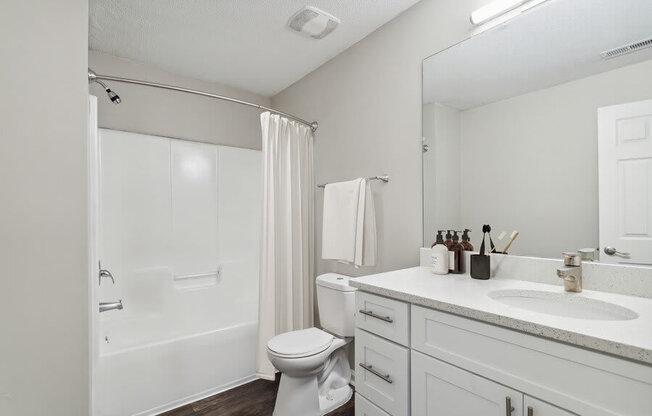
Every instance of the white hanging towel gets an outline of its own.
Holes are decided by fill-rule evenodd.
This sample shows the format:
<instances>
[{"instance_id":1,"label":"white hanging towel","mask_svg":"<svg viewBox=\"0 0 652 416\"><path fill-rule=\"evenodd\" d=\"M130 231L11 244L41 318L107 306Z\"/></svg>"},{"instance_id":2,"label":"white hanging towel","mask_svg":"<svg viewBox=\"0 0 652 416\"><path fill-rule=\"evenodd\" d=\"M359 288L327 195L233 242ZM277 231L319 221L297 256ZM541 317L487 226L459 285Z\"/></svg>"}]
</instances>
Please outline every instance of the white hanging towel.
<instances>
[{"instance_id":1,"label":"white hanging towel","mask_svg":"<svg viewBox=\"0 0 652 416\"><path fill-rule=\"evenodd\" d=\"M375 266L376 262L377 243L376 232L376 222L374 201L370 183L367 179L362 179L360 186L360 191L358 207L358 215L357 219L358 231L356 234L356 256L354 262L355 267L366 266Z\"/></svg>"},{"instance_id":2,"label":"white hanging towel","mask_svg":"<svg viewBox=\"0 0 652 416\"><path fill-rule=\"evenodd\" d=\"M375 212L372 192L368 180L361 178L351 181L327 184L324 191L323 227L322 232L322 258L336 260L357 266L374 266L376 261L376 235Z\"/></svg>"}]
</instances>

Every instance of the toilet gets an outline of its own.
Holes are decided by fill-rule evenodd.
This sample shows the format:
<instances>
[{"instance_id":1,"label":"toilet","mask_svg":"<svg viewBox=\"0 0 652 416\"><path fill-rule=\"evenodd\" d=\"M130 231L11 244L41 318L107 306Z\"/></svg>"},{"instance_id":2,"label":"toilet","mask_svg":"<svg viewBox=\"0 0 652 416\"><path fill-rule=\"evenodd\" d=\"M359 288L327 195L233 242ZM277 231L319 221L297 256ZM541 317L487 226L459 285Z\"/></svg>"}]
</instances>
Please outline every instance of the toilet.
<instances>
[{"instance_id":1,"label":"toilet","mask_svg":"<svg viewBox=\"0 0 652 416\"><path fill-rule=\"evenodd\" d=\"M323 415L348 402L352 395L352 390L349 385L351 374L347 353L343 347L353 340L355 324L355 288L349 286L349 277L334 273L328 273L316 277L316 287L318 307L322 329L312 328L284 333L273 337L267 344L267 354L271 362L282 374L273 416L316 416Z\"/></svg>"}]
</instances>

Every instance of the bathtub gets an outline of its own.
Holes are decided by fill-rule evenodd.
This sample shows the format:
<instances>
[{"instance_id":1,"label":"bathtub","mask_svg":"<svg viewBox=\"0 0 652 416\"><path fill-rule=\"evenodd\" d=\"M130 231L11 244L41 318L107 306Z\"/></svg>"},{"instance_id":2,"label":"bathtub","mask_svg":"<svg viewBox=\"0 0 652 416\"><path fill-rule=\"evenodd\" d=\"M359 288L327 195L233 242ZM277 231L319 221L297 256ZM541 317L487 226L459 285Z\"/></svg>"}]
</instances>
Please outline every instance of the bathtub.
<instances>
[{"instance_id":1,"label":"bathtub","mask_svg":"<svg viewBox=\"0 0 652 416\"><path fill-rule=\"evenodd\" d=\"M119 322L114 328L108 327L103 332L110 341L101 340L100 354L97 359L94 383L95 414L99 416L125 416L129 415L144 416L154 415L209 396L256 379L255 373L257 330L257 322L250 322L228 327L165 340L156 340L144 345L133 344L128 341L136 338L128 332L130 328L143 328L143 322ZM155 325L155 318L146 324ZM122 338L121 330L127 331Z\"/></svg>"}]
</instances>

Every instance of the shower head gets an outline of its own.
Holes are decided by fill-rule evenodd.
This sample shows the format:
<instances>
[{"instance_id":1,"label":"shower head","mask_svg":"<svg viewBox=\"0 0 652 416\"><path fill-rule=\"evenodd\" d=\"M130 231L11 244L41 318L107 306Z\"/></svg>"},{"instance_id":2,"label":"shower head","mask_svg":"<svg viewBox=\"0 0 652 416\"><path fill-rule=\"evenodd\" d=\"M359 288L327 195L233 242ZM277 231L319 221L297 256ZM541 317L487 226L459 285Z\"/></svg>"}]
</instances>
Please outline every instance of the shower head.
<instances>
[{"instance_id":1,"label":"shower head","mask_svg":"<svg viewBox=\"0 0 652 416\"><path fill-rule=\"evenodd\" d=\"M121 103L121 99L118 94L111 90L103 81L99 80L96 73L88 67L88 79L89 83L94 82L98 84L103 87L109 98L116 105Z\"/></svg>"},{"instance_id":2,"label":"shower head","mask_svg":"<svg viewBox=\"0 0 652 416\"><path fill-rule=\"evenodd\" d=\"M113 103L116 104L116 105L121 103L121 98L114 92L111 89L107 88L105 90L108 96Z\"/></svg>"}]
</instances>

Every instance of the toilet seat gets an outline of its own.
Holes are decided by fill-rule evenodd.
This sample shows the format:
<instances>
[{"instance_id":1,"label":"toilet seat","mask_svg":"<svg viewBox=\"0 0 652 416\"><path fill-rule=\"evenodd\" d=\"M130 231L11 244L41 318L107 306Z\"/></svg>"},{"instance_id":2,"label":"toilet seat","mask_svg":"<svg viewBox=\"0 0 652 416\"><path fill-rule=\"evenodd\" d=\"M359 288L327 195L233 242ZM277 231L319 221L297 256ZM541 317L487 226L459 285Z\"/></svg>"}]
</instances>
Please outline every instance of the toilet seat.
<instances>
[{"instance_id":1,"label":"toilet seat","mask_svg":"<svg viewBox=\"0 0 652 416\"><path fill-rule=\"evenodd\" d=\"M330 347L334 340L334 336L315 327L306 329L288 332L276 336L270 339L267 345L269 351L280 357L289 358L299 358L306 357L317 354L324 351Z\"/></svg>"}]
</instances>

